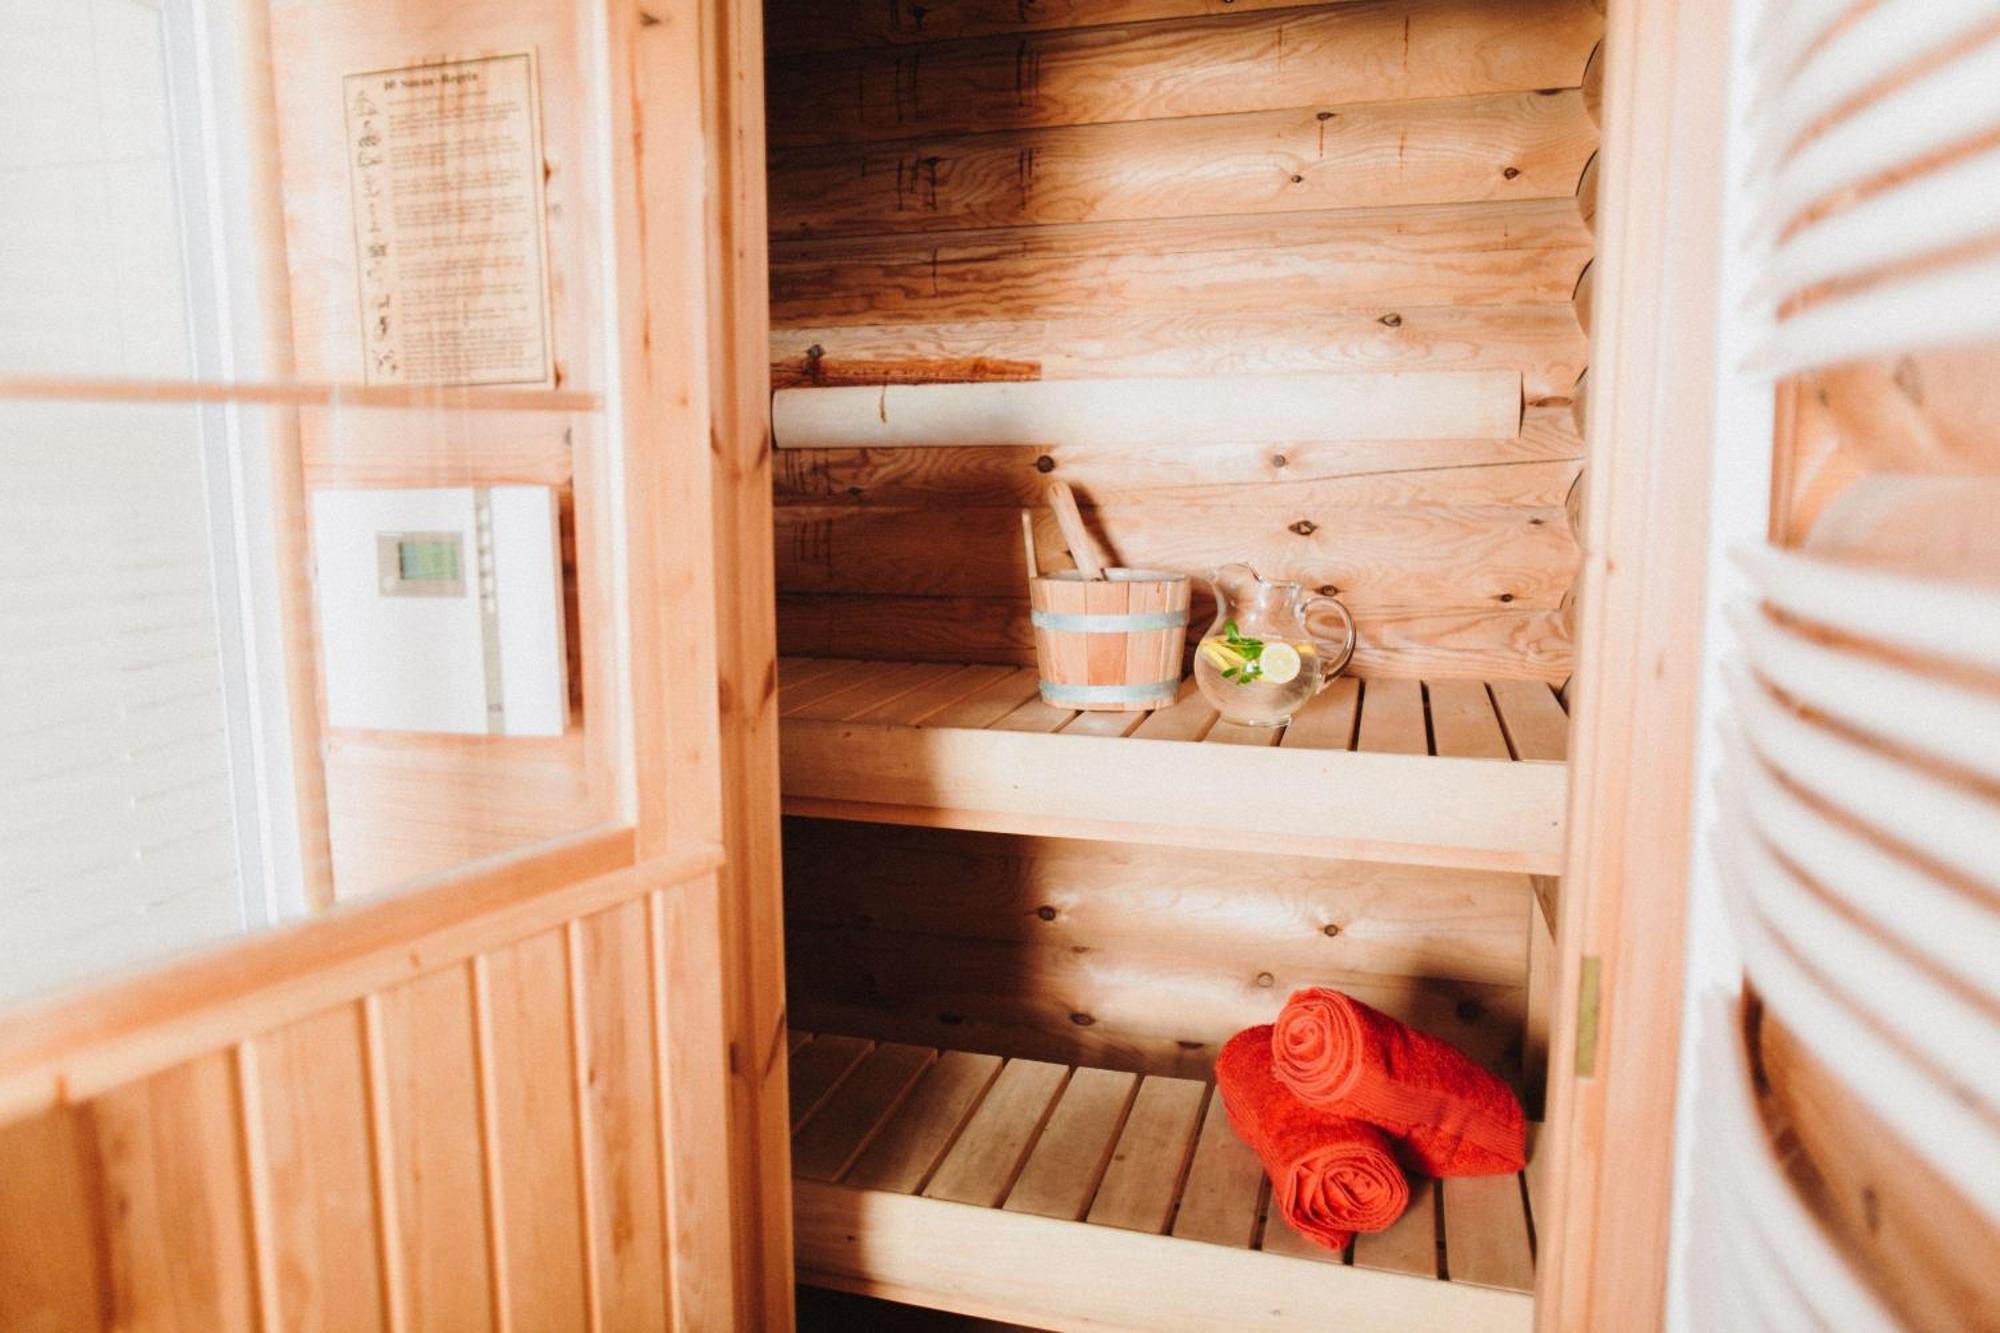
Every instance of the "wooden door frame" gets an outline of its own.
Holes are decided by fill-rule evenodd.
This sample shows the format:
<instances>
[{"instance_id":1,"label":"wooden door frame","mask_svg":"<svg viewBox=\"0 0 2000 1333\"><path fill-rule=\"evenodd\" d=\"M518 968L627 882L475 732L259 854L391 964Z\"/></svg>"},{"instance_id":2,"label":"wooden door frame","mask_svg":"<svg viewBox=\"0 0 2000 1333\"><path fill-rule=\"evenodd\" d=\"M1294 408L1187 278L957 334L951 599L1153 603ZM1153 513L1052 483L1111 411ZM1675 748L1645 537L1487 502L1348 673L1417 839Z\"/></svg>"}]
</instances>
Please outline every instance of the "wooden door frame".
<instances>
[{"instance_id":1,"label":"wooden door frame","mask_svg":"<svg viewBox=\"0 0 2000 1333\"><path fill-rule=\"evenodd\" d=\"M644 896L654 962L660 1134L671 1137L672 1271L677 1327L789 1329L792 1317L775 731L775 658L766 383L760 10L753 0L601 0L592 37L606 39L607 196L615 242L614 286L626 543L624 596L615 604L631 681L628 699L598 714L625 757L621 822L475 863L393 896L341 906L322 917L6 1012L0 1031L0 1126L77 1106L120 1086L248 1042L289 1022ZM327 402L330 385L191 384L0 377L0 400ZM274 207L259 218L269 273L284 273L282 219ZM295 511L304 481L295 465L281 471ZM403 395L417 406L465 397L419 390ZM272 142L270 125L251 127L259 144Z\"/></svg>"},{"instance_id":2,"label":"wooden door frame","mask_svg":"<svg viewBox=\"0 0 2000 1333\"><path fill-rule=\"evenodd\" d=\"M1566 865L1558 929L1561 954L1546 1141L1557 1209L1538 1226L1537 1329L1657 1329L1664 1321L1671 1229L1675 1106L1698 732L1715 392L1724 136L1728 99L1730 0L1611 0L1608 16L1592 371ZM1583 1016L1579 991L1594 978L1596 1014Z\"/></svg>"}]
</instances>

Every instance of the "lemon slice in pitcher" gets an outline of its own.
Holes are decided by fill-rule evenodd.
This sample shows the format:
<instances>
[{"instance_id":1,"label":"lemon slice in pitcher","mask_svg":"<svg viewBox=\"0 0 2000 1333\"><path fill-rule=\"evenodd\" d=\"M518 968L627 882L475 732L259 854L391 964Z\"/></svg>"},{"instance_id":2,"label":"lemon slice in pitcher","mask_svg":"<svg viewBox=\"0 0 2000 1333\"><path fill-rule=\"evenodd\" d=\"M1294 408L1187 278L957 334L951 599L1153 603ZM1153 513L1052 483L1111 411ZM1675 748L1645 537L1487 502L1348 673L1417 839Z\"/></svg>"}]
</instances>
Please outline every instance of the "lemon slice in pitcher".
<instances>
[{"instance_id":1,"label":"lemon slice in pitcher","mask_svg":"<svg viewBox=\"0 0 2000 1333\"><path fill-rule=\"evenodd\" d=\"M1283 642L1267 642L1259 658L1262 680L1272 684L1282 685L1295 680L1301 669L1301 657L1297 649Z\"/></svg>"}]
</instances>

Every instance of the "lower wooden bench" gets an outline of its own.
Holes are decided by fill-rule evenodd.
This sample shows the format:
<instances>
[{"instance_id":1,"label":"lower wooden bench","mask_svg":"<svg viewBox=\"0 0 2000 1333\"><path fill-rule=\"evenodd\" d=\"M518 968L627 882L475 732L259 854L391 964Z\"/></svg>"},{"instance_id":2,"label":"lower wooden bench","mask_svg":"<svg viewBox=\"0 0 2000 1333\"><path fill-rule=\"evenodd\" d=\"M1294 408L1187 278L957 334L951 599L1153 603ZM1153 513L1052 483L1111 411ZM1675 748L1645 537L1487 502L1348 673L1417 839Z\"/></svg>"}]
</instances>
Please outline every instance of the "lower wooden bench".
<instances>
[{"instance_id":1,"label":"lower wooden bench","mask_svg":"<svg viewBox=\"0 0 2000 1333\"><path fill-rule=\"evenodd\" d=\"M1219 1096L1203 1082L835 1036L793 1033L792 1086L796 1258L801 1282L1054 1329L1263 1330L1335 1327L1401 1333L1524 1330L1532 1325L1533 1231L1529 1179L1510 1176L1446 1182L1415 1181L1409 1211L1387 1232L1359 1236L1343 1255L1311 1247L1271 1214L1270 1191L1254 1156L1230 1131Z\"/></svg>"}]
</instances>

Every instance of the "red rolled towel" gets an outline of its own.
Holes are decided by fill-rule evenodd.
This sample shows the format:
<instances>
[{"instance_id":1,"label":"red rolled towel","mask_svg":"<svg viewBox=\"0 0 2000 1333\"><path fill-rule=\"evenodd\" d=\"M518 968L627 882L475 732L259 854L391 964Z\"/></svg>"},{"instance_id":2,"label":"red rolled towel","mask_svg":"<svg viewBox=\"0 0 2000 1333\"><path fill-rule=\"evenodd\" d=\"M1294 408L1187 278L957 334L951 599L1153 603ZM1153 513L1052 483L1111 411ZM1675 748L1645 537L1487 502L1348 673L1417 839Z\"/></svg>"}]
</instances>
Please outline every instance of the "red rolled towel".
<instances>
[{"instance_id":1,"label":"red rolled towel","mask_svg":"<svg viewBox=\"0 0 2000 1333\"><path fill-rule=\"evenodd\" d=\"M1237 1034L1224 1045L1216 1064L1217 1086L1235 1133L1255 1150L1273 1184L1273 1194L1285 1222L1310 1241L1333 1251L1343 1250L1355 1231L1379 1231L1391 1225L1408 1206L1408 1182L1382 1134L1370 1125L1306 1107L1277 1081L1272 1070L1271 1026L1263 1025Z\"/></svg>"},{"instance_id":2,"label":"red rolled towel","mask_svg":"<svg viewBox=\"0 0 2000 1333\"><path fill-rule=\"evenodd\" d=\"M1525 1164L1525 1117L1518 1099L1502 1080L1448 1043L1415 1030L1337 991L1315 988L1294 993L1274 1023L1272 1047L1275 1076L1302 1101L1322 1111L1362 1119L1398 1137L1411 1167L1437 1177L1489 1175L1519 1171Z\"/></svg>"}]
</instances>

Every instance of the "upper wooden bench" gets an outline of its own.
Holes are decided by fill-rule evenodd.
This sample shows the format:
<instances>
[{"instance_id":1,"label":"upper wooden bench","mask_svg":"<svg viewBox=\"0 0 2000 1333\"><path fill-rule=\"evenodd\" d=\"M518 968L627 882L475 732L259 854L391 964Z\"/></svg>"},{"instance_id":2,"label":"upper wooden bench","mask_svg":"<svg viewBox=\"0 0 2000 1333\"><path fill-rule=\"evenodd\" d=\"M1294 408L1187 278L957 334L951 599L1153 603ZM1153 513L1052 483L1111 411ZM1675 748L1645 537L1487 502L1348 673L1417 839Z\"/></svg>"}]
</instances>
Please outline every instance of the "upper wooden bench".
<instances>
[{"instance_id":1,"label":"upper wooden bench","mask_svg":"<svg viewBox=\"0 0 2000 1333\"><path fill-rule=\"evenodd\" d=\"M782 786L786 813L819 817L1094 839L1190 845L1553 875L1560 871L1566 788L1567 717L1552 690L1541 682L1341 678L1307 705L1287 729L1252 729L1224 723L1187 682L1177 703L1151 713L1080 713L1044 704L1029 668L787 658L780 663Z\"/></svg>"}]
</instances>

